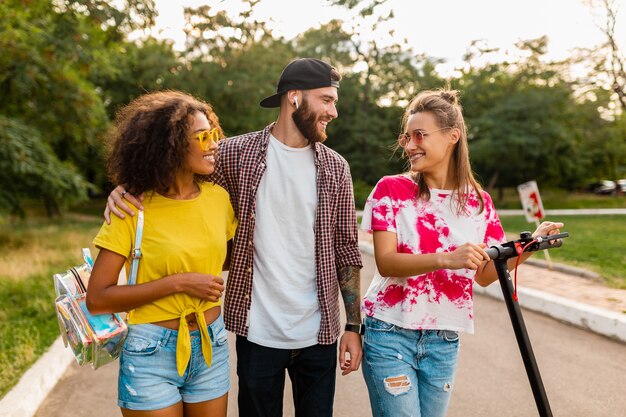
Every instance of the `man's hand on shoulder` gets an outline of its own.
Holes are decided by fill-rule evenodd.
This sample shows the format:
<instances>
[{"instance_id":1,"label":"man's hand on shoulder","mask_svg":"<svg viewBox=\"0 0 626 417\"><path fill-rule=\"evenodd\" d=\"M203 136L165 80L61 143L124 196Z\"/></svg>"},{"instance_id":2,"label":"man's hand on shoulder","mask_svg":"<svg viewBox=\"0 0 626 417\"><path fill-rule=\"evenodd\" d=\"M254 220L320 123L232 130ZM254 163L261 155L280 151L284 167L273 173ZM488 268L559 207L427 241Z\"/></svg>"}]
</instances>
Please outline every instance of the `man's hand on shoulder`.
<instances>
[{"instance_id":1,"label":"man's hand on shoulder","mask_svg":"<svg viewBox=\"0 0 626 417\"><path fill-rule=\"evenodd\" d=\"M144 197L143 194L137 197L127 192L123 186L119 185L114 189L112 190L107 199L107 204L104 213L104 218L107 224L110 224L111 213L122 219L125 218L124 212L134 217L135 212L130 205L140 210L143 210L142 202Z\"/></svg>"}]
</instances>

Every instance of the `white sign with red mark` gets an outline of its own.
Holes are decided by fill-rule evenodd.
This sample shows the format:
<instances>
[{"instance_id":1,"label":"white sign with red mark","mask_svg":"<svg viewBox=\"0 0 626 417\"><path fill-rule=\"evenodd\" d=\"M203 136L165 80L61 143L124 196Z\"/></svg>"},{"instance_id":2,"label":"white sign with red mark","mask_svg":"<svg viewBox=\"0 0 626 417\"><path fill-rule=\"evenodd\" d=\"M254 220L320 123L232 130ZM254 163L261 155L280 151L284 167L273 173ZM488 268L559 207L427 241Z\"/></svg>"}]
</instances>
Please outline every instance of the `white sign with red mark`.
<instances>
[{"instance_id":1,"label":"white sign with red mark","mask_svg":"<svg viewBox=\"0 0 626 417\"><path fill-rule=\"evenodd\" d=\"M520 197L525 215L528 222L533 223L545 218L545 213L540 196L536 181L530 181L525 183L518 185L517 189Z\"/></svg>"}]
</instances>

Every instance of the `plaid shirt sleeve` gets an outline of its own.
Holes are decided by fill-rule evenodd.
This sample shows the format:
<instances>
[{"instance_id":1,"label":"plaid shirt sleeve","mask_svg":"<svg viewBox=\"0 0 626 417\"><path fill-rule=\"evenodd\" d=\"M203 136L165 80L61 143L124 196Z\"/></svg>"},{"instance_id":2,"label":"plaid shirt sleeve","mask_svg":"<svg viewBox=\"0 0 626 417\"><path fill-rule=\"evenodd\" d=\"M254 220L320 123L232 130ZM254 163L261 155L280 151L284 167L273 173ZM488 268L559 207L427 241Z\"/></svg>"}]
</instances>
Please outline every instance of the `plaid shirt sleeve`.
<instances>
[{"instance_id":1,"label":"plaid shirt sleeve","mask_svg":"<svg viewBox=\"0 0 626 417\"><path fill-rule=\"evenodd\" d=\"M321 314L320 330L318 336L318 343L323 344L330 344L337 340L340 333L340 315L338 269L348 265L362 267L361 257L358 245L358 231L350 171L347 162L339 154L323 145L318 143L316 147L318 170L318 201L315 230L316 234L316 255L318 302Z\"/></svg>"},{"instance_id":2,"label":"plaid shirt sleeve","mask_svg":"<svg viewBox=\"0 0 626 417\"><path fill-rule=\"evenodd\" d=\"M338 192L337 211L337 226L335 229L334 245L336 257L336 268L339 269L346 266L355 266L362 267L362 261L359 248L358 239L358 229L353 190L352 179L348 164L344 161L342 173L343 180L340 185Z\"/></svg>"}]
</instances>

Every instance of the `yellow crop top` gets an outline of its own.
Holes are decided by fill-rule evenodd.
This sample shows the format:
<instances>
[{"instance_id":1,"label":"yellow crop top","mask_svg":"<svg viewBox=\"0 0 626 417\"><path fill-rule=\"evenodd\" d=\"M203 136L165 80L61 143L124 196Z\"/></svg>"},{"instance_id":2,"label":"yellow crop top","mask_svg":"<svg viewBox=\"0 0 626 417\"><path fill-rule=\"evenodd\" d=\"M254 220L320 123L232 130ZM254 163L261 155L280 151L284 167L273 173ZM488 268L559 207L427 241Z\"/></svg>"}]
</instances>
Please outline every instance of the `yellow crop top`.
<instances>
[{"instance_id":1,"label":"yellow crop top","mask_svg":"<svg viewBox=\"0 0 626 417\"><path fill-rule=\"evenodd\" d=\"M160 279L165 276L185 272L194 272L221 275L227 252L227 241L233 238L237 223L227 192L217 184L203 183L200 187L200 196L190 200L173 200L156 193L147 193L143 203L145 216L142 246L142 258L139 263L136 285ZM185 316L194 313L202 335L202 349L207 365L211 365L211 345L203 312L222 303L201 300L183 293L178 293L154 301L130 311L127 317L129 324L141 324L180 318L177 347L177 370L182 377L187 366L191 350L188 326ZM94 241L94 245L127 257L125 270L129 271L130 254L134 245L137 216L126 216L124 220L112 215L110 226L104 223Z\"/></svg>"}]
</instances>

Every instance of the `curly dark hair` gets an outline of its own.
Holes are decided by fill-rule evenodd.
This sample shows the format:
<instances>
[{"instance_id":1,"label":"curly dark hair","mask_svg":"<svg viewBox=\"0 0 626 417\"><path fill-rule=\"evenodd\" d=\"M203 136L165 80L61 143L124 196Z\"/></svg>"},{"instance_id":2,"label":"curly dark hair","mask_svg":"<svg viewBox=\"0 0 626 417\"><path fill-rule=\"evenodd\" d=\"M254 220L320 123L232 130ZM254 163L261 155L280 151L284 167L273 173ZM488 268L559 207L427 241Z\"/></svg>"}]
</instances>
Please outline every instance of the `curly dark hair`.
<instances>
[{"instance_id":1,"label":"curly dark hair","mask_svg":"<svg viewBox=\"0 0 626 417\"><path fill-rule=\"evenodd\" d=\"M187 157L189 146L188 136L192 120L190 116L197 112L203 113L207 118L212 128L217 127L222 138L223 133L217 116L210 105L185 93L177 91L159 91L140 96L117 112L112 128L108 132L108 147L107 170L110 180L115 184L123 184L130 193L137 195L150 190L165 194L174 182L177 172L182 168ZM208 180L208 176L197 176L196 180L200 182Z\"/></svg>"}]
</instances>

